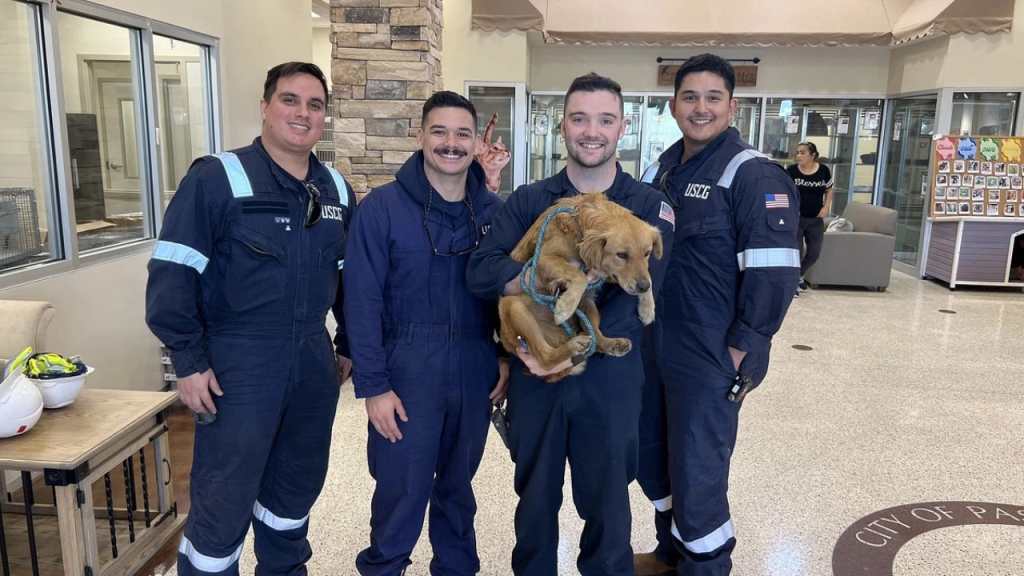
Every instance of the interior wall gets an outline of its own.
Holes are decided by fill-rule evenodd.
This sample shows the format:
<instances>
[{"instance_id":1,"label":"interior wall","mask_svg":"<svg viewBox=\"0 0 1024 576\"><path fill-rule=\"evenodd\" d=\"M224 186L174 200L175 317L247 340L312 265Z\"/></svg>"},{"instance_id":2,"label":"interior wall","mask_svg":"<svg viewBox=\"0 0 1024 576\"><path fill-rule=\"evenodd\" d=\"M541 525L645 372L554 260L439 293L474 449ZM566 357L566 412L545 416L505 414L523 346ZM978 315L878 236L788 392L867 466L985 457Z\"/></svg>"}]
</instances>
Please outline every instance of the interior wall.
<instances>
[{"instance_id":1,"label":"interior wall","mask_svg":"<svg viewBox=\"0 0 1024 576\"><path fill-rule=\"evenodd\" d=\"M696 49L558 45L539 44L532 46L530 88L534 90L565 90L574 78L592 71L610 77L620 83L625 91L672 91L672 87L657 86L657 58L684 58L711 51L726 58L759 58L757 87L739 89L746 93L811 94L885 94L889 62L888 50L884 48L763 48Z\"/></svg>"},{"instance_id":2,"label":"interior wall","mask_svg":"<svg viewBox=\"0 0 1024 576\"><path fill-rule=\"evenodd\" d=\"M898 47L891 51L887 92L891 94L896 94L935 89L944 86L944 81L950 38L945 36Z\"/></svg>"},{"instance_id":3,"label":"interior wall","mask_svg":"<svg viewBox=\"0 0 1024 576\"><path fill-rule=\"evenodd\" d=\"M148 255L134 256L0 291L0 298L50 301L57 311L48 333L48 345L54 353L79 354L98 370L89 380L89 386L120 389L159 390L163 385L158 342L144 323L144 302ZM312 35L309 0L224 0L213 4L206 0L176 0L172 2L155 2L148 0L98 0L101 4L220 38L220 87L225 149L249 144L261 129L259 102L267 70L275 64L291 60L309 61L312 57ZM36 128L34 115L29 125L18 129L23 132L0 132L0 155L19 143L29 145ZM7 13L0 11L0 50L8 29ZM0 108L8 97L4 90L7 84L31 85L21 80L13 83L0 82ZM4 68L7 57L0 55L0 79L7 80ZM32 71L21 65L16 72L23 78ZM0 162L0 180L8 171L8 164ZM9 9L10 0L0 0L0 9ZM102 38L88 37L80 42L103 42ZM23 102L33 102L34 96L25 93ZM260 33L272 27L274 34Z\"/></svg>"},{"instance_id":4,"label":"interior wall","mask_svg":"<svg viewBox=\"0 0 1024 576\"><path fill-rule=\"evenodd\" d=\"M324 27L320 28L313 28L312 33L312 62L320 68L328 79L329 86L330 85L332 50L331 35L332 33L330 27Z\"/></svg>"},{"instance_id":5,"label":"interior wall","mask_svg":"<svg viewBox=\"0 0 1024 576\"><path fill-rule=\"evenodd\" d=\"M487 32L471 29L471 0L444 0L444 26L442 36L442 76L445 89L463 93L464 81L529 82L529 59L526 33L518 31L506 32Z\"/></svg>"},{"instance_id":6,"label":"interior wall","mask_svg":"<svg viewBox=\"0 0 1024 576\"><path fill-rule=\"evenodd\" d=\"M950 36L944 87L964 87L975 86L997 88L1024 87L1024 67L1020 64L1024 56L1024 0L1015 0L1013 28L1009 33L1001 33L993 35L971 35L960 33Z\"/></svg>"}]
</instances>

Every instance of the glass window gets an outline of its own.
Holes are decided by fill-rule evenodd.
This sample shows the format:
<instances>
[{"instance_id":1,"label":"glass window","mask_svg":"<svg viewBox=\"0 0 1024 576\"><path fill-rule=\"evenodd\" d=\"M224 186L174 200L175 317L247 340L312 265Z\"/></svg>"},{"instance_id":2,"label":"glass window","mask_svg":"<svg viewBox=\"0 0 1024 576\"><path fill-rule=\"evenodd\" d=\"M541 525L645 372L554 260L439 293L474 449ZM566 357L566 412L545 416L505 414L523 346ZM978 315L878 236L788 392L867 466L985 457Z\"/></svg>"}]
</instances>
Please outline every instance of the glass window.
<instances>
[{"instance_id":1,"label":"glass window","mask_svg":"<svg viewBox=\"0 0 1024 576\"><path fill-rule=\"evenodd\" d=\"M61 257L61 240L56 214L50 152L48 107L46 102L39 29L39 16L35 6L7 0L0 0L0 129L0 272Z\"/></svg>"},{"instance_id":2,"label":"glass window","mask_svg":"<svg viewBox=\"0 0 1024 576\"><path fill-rule=\"evenodd\" d=\"M162 163L162 201L166 204L187 172L193 160L210 152L211 133L210 126L212 116L208 107L209 86L206 62L206 47L158 35L154 35L157 105L159 117Z\"/></svg>"},{"instance_id":3,"label":"glass window","mask_svg":"<svg viewBox=\"0 0 1024 576\"><path fill-rule=\"evenodd\" d=\"M496 143L499 137L510 152L511 158L515 159L515 144L513 127L515 126L515 86L470 86L469 91L469 99L474 105L477 111L477 129L482 134L494 113L498 113L498 120L492 132L492 144ZM514 184L513 177L514 161L509 161L501 172L501 181L498 193L502 198L506 198L512 193Z\"/></svg>"},{"instance_id":4,"label":"glass window","mask_svg":"<svg viewBox=\"0 0 1024 576\"><path fill-rule=\"evenodd\" d=\"M954 92L950 130L950 135L1003 136L1015 136L1016 115L1019 93L974 93Z\"/></svg>"},{"instance_id":5,"label":"glass window","mask_svg":"<svg viewBox=\"0 0 1024 576\"><path fill-rule=\"evenodd\" d=\"M644 170L659 157L662 152L683 136L669 107L670 95L664 96L648 96L644 122L644 138L645 144L642 149L642 166ZM753 146L757 146L759 136L761 99L752 97L737 97L739 104L730 126L737 128L744 140Z\"/></svg>"},{"instance_id":6,"label":"glass window","mask_svg":"<svg viewBox=\"0 0 1024 576\"><path fill-rule=\"evenodd\" d=\"M85 252L143 238L143 193L146 156L141 152L140 139L145 127L137 125L139 107L133 86L138 80L138 66L132 54L139 53L137 33L130 29L59 11L57 21L60 43L65 109L73 179L74 212L72 219L76 227L79 252Z\"/></svg>"},{"instance_id":7,"label":"glass window","mask_svg":"<svg viewBox=\"0 0 1024 576\"><path fill-rule=\"evenodd\" d=\"M801 142L807 141L815 144L820 155L819 162L829 167L834 179L832 214L840 214L850 201L871 203L881 128L882 100L814 99L770 98L766 105L765 137L762 151L786 166L793 163L796 146Z\"/></svg>"}]
</instances>

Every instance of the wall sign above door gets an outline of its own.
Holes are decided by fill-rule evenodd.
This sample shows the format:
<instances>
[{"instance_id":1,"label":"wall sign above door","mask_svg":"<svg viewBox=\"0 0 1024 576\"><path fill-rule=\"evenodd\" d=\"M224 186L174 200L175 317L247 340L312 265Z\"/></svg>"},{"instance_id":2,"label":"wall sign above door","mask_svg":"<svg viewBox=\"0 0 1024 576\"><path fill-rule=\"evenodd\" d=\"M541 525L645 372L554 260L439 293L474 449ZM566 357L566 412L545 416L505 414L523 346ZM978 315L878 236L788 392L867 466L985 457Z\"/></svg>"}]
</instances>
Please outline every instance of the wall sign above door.
<instances>
[{"instance_id":1,"label":"wall sign above door","mask_svg":"<svg viewBox=\"0 0 1024 576\"><path fill-rule=\"evenodd\" d=\"M755 87L757 84L758 66L734 66L736 77L736 87ZM674 86L674 81L676 73L679 69L679 65L667 64L658 64L658 86Z\"/></svg>"}]
</instances>

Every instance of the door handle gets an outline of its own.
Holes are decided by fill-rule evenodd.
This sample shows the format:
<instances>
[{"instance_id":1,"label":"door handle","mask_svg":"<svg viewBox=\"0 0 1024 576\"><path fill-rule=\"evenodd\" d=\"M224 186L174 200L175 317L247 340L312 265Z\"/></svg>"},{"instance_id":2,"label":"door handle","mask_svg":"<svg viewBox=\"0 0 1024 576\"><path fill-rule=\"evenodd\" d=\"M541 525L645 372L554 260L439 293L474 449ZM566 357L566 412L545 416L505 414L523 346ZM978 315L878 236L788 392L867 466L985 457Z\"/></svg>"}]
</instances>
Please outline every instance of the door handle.
<instances>
[{"instance_id":1,"label":"door handle","mask_svg":"<svg viewBox=\"0 0 1024 576\"><path fill-rule=\"evenodd\" d=\"M116 170L114 171L120 170L121 166L116 162L108 161L107 163L107 167L112 170Z\"/></svg>"},{"instance_id":2,"label":"door handle","mask_svg":"<svg viewBox=\"0 0 1024 576\"><path fill-rule=\"evenodd\" d=\"M73 187L73 190L77 191L80 187L79 182L79 175L77 162L77 158L71 158Z\"/></svg>"}]
</instances>

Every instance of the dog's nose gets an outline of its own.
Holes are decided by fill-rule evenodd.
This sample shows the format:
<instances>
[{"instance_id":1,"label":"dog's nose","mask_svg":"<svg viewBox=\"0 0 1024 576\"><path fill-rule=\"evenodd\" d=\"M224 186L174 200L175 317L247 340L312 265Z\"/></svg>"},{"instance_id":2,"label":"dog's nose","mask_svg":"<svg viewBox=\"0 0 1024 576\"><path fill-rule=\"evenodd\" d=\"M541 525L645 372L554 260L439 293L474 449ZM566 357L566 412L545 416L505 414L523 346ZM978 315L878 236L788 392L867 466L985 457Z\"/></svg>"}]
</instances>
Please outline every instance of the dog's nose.
<instances>
[{"instance_id":1,"label":"dog's nose","mask_svg":"<svg viewBox=\"0 0 1024 576\"><path fill-rule=\"evenodd\" d=\"M646 293L650 288L650 281L644 280L639 280L636 285L636 290L640 293Z\"/></svg>"}]
</instances>

